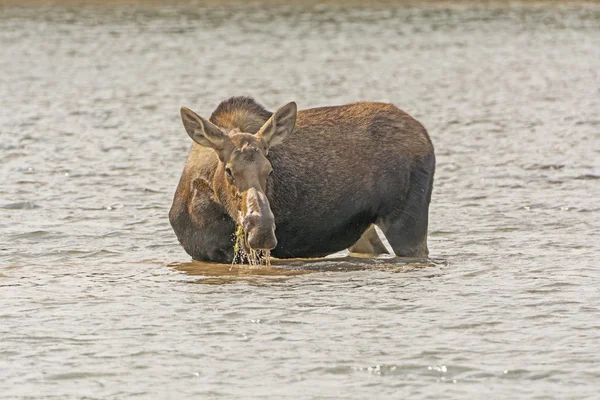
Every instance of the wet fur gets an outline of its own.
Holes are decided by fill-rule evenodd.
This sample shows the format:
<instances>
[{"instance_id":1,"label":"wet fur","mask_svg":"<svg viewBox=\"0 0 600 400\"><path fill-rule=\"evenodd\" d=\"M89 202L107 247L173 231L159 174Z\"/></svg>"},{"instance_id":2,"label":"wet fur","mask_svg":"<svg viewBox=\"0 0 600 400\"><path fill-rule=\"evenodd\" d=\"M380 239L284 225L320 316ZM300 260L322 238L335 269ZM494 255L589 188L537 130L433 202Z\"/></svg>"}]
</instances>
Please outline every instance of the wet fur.
<instances>
[{"instance_id":1,"label":"wet fur","mask_svg":"<svg viewBox=\"0 0 600 400\"><path fill-rule=\"evenodd\" d=\"M320 257L353 246L372 223L379 225L396 253L402 256L427 256L427 222L435 165L433 146L425 129L414 119L393 105L381 103L355 103L341 106L316 108L298 111L295 130L284 143L271 149L268 156L273 168L266 191L275 219L278 246L271 253L276 257ZM195 259L229 263L233 257L233 236L235 224L214 196L211 184L219 160L213 151L194 143L176 192L170 215L171 224L184 249ZM227 130L255 133L272 114L250 98L236 97L222 102L210 118L211 122Z\"/></svg>"}]
</instances>

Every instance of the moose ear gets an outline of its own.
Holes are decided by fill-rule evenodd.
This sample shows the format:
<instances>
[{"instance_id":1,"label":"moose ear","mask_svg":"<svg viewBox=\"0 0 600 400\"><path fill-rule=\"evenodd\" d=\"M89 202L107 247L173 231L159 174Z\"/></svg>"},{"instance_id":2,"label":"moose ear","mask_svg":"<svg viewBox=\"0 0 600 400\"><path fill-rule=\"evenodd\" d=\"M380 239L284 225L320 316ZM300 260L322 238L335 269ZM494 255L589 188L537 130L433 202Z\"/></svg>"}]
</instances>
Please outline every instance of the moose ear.
<instances>
[{"instance_id":1,"label":"moose ear","mask_svg":"<svg viewBox=\"0 0 600 400\"><path fill-rule=\"evenodd\" d=\"M228 138L229 137L216 126L209 121L201 117L186 107L182 107L180 112L183 124L189 136L197 143L202 146L213 148L218 154L220 159L223 160L223 150L225 149Z\"/></svg>"},{"instance_id":2,"label":"moose ear","mask_svg":"<svg viewBox=\"0 0 600 400\"><path fill-rule=\"evenodd\" d=\"M295 102L291 102L279 108L261 128L257 133L257 137L262 140L267 150L271 147L275 146L283 142L288 135L292 132L295 126L297 113L297 106Z\"/></svg>"}]
</instances>

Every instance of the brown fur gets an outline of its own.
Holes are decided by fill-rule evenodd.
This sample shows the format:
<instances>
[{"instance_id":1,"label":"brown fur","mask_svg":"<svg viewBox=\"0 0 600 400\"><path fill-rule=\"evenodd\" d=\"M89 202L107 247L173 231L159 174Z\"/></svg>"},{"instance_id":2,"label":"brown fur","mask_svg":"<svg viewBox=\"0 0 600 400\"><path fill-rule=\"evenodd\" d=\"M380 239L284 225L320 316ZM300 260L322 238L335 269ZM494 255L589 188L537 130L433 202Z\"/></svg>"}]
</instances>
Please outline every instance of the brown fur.
<instances>
[{"instance_id":1,"label":"brown fur","mask_svg":"<svg viewBox=\"0 0 600 400\"><path fill-rule=\"evenodd\" d=\"M297 113L295 129L282 144L272 148L267 157L273 169L264 190L274 217L278 244L272 253L278 257L318 257L346 248L356 243L371 224L378 224L398 256L427 256L427 219L435 166L433 147L425 129L415 120L392 105L381 103L355 103L349 105L302 110ZM225 210L232 217L232 193L227 193L222 186L225 167L213 150L194 144L177 190L170 216L173 227L184 247L196 259L226 261L232 257L231 251L221 258L212 256L216 250L207 247L225 243L234 230L232 219L218 224ZM248 99L235 98L221 104L210 119L226 132L239 131L253 133L260 121L264 121L270 113ZM205 192L193 191L191 182L201 177L206 181ZM189 203L200 204L205 206L189 208ZM195 232L196 242L190 239L190 232ZM229 137L239 137L238 133L231 133Z\"/></svg>"},{"instance_id":2,"label":"brown fur","mask_svg":"<svg viewBox=\"0 0 600 400\"><path fill-rule=\"evenodd\" d=\"M212 114L210 118L210 122L229 131L237 130L244 132L255 134L273 114L249 97L234 97L230 99L222 102Z\"/></svg>"}]
</instances>

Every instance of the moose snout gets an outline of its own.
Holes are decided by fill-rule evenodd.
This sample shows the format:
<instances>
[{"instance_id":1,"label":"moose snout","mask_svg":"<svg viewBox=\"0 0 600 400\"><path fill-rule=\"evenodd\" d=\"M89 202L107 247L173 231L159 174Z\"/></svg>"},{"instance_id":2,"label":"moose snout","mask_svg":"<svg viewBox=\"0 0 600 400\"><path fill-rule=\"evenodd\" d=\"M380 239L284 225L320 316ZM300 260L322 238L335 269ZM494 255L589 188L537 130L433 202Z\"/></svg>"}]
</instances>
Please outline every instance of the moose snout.
<instances>
[{"instance_id":1,"label":"moose snout","mask_svg":"<svg viewBox=\"0 0 600 400\"><path fill-rule=\"evenodd\" d=\"M275 234L275 218L270 208L268 200L265 193L253 187L248 190L245 195L246 209L247 214L242 217L242 226L246 235L246 243L249 248L256 250L270 250L276 247L277 241Z\"/></svg>"},{"instance_id":2,"label":"moose snout","mask_svg":"<svg viewBox=\"0 0 600 400\"><path fill-rule=\"evenodd\" d=\"M244 230L247 234L246 240L247 244L251 249L258 250L270 250L276 247L277 241L275 234L275 230L274 219L272 215L249 214L245 217L243 226Z\"/></svg>"}]
</instances>

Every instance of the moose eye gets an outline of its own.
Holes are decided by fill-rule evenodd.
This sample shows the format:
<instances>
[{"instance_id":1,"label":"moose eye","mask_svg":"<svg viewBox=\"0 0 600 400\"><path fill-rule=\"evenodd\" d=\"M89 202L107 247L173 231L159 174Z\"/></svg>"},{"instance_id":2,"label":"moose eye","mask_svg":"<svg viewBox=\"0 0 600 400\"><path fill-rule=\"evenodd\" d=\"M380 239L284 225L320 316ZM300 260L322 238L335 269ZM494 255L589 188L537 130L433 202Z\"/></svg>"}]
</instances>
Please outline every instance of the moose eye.
<instances>
[{"instance_id":1,"label":"moose eye","mask_svg":"<svg viewBox=\"0 0 600 400\"><path fill-rule=\"evenodd\" d=\"M226 173L228 178L231 179L233 179L233 175L231 169L228 167L226 167L225 170Z\"/></svg>"}]
</instances>

